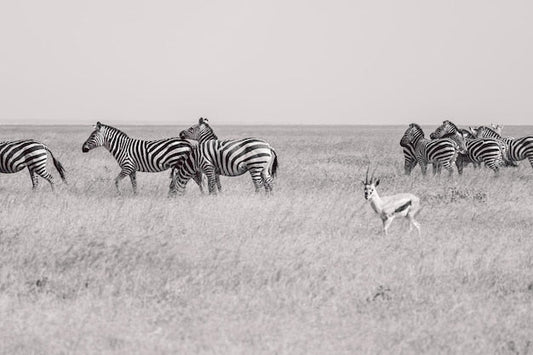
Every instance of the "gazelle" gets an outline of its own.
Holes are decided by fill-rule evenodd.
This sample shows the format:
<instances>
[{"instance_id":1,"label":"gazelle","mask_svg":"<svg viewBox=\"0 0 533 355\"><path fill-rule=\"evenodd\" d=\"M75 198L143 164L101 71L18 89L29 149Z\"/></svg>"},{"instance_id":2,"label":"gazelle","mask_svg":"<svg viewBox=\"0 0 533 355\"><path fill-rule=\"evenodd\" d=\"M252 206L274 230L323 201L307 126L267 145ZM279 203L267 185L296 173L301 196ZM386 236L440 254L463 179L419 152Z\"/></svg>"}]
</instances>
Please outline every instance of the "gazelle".
<instances>
[{"instance_id":1,"label":"gazelle","mask_svg":"<svg viewBox=\"0 0 533 355\"><path fill-rule=\"evenodd\" d=\"M419 236L420 234L420 224L415 220L415 216L421 211L420 203L420 199L415 195L408 193L404 193L388 196L380 197L376 189L379 184L380 180L374 178L375 168L370 179L368 177L369 168L367 169L365 181L362 181L364 188L364 195L366 200L369 201L372 208L379 216L383 223L383 232L386 236L388 233L388 228L396 216L406 217L409 221L409 231L411 231L413 225L417 230Z\"/></svg>"}]
</instances>

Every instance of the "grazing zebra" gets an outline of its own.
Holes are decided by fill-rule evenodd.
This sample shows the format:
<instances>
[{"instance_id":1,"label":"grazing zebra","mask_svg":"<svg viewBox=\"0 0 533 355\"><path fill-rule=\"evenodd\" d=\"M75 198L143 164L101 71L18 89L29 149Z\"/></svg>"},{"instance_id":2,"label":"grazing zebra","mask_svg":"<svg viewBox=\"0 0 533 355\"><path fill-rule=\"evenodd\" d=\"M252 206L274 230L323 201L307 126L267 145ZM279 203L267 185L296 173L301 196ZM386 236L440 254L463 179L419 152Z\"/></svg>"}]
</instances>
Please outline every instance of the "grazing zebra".
<instances>
[{"instance_id":1,"label":"grazing zebra","mask_svg":"<svg viewBox=\"0 0 533 355\"><path fill-rule=\"evenodd\" d=\"M32 182L34 191L38 185L38 176L40 176L49 182L53 191L54 189L54 184L52 175L48 172L46 167L47 161L47 152L50 153L55 167L59 173L62 180L66 183L65 170L60 162L54 156L48 147L42 143L31 139L26 140L10 141L0 142L0 173L15 173L25 168L28 168Z\"/></svg>"},{"instance_id":2,"label":"grazing zebra","mask_svg":"<svg viewBox=\"0 0 533 355\"><path fill-rule=\"evenodd\" d=\"M451 176L453 172L452 165L455 161L458 153L464 153L466 148L461 136L457 132L455 135L460 136L457 141L449 138L430 140L424 137L424 133L419 125L412 123L405 132L400 142L401 147L405 147L410 143L415 149L415 156L416 160L421 167L422 174L426 175L428 163L433 163L433 174L442 167L448 170Z\"/></svg>"},{"instance_id":3,"label":"grazing zebra","mask_svg":"<svg viewBox=\"0 0 533 355\"><path fill-rule=\"evenodd\" d=\"M249 170L257 193L262 185L268 193L272 191L272 176L275 176L278 164L276 151L266 142L256 138L250 138L220 141L217 137L205 118L200 118L198 124L180 132L180 138L198 140L198 145L184 165L180 170L177 187L180 192L183 190L190 174L194 171L204 173L208 178L209 193L216 193L215 186L221 191L219 175L230 176L239 176Z\"/></svg>"},{"instance_id":4,"label":"grazing zebra","mask_svg":"<svg viewBox=\"0 0 533 355\"><path fill-rule=\"evenodd\" d=\"M457 168L459 173L462 174L464 165L469 162L480 164L482 161L488 167L498 174L500 166L504 165L504 157L506 153L506 148L504 144L494 139L476 138L469 138L471 134L468 134L468 138L463 135L467 150L467 154L459 154L456 161ZM461 132L454 123L446 119L430 136L432 139L443 138L450 134L454 134L457 132Z\"/></svg>"},{"instance_id":5,"label":"grazing zebra","mask_svg":"<svg viewBox=\"0 0 533 355\"><path fill-rule=\"evenodd\" d=\"M478 138L491 138L502 141L506 145L507 151L507 160L514 164L518 162L527 158L533 168L533 136L527 136L519 138L502 137L496 132L490 128L483 126L481 126L476 129L472 130Z\"/></svg>"},{"instance_id":6,"label":"grazing zebra","mask_svg":"<svg viewBox=\"0 0 533 355\"><path fill-rule=\"evenodd\" d=\"M102 146L106 147L114 157L122 170L115 179L115 187L120 194L119 185L119 181L129 175L132 184L133 192L137 194L136 172L160 172L175 167L178 162L186 157L191 151L191 143L177 138L171 138L149 141L131 138L128 135L116 128L97 122L94 130L86 141L82 144L82 152L86 153L95 148ZM195 174L193 177L202 191L201 180Z\"/></svg>"}]
</instances>

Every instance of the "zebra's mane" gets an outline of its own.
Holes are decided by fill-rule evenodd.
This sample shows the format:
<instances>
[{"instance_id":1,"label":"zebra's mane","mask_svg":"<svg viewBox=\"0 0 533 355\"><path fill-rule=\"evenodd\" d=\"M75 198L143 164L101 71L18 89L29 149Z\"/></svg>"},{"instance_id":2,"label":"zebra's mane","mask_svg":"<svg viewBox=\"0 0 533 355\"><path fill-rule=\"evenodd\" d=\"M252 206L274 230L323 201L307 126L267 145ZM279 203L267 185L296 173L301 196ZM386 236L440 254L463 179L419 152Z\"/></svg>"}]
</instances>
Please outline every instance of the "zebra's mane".
<instances>
[{"instance_id":1,"label":"zebra's mane","mask_svg":"<svg viewBox=\"0 0 533 355\"><path fill-rule=\"evenodd\" d=\"M486 126L482 126L477 129L482 129L487 130L493 134L498 138L502 138L500 134L497 133L497 132L490 128Z\"/></svg>"},{"instance_id":2,"label":"zebra's mane","mask_svg":"<svg viewBox=\"0 0 533 355\"><path fill-rule=\"evenodd\" d=\"M114 127L108 125L102 124L101 123L101 127L105 127L110 133L114 133L116 137L117 136L121 136L127 138L129 138L129 136L124 132Z\"/></svg>"},{"instance_id":3,"label":"zebra's mane","mask_svg":"<svg viewBox=\"0 0 533 355\"><path fill-rule=\"evenodd\" d=\"M457 131L459 131L458 127L452 122L449 120L447 120L442 123L445 124L446 124L450 126L456 130Z\"/></svg>"},{"instance_id":4,"label":"zebra's mane","mask_svg":"<svg viewBox=\"0 0 533 355\"><path fill-rule=\"evenodd\" d=\"M424 132L421 127L417 124L415 123L411 123L410 126L412 128L414 128L419 131L425 136Z\"/></svg>"},{"instance_id":5,"label":"zebra's mane","mask_svg":"<svg viewBox=\"0 0 533 355\"><path fill-rule=\"evenodd\" d=\"M211 126L206 122L204 121L203 123L210 132L213 135L214 139L218 140L218 138Z\"/></svg>"}]
</instances>

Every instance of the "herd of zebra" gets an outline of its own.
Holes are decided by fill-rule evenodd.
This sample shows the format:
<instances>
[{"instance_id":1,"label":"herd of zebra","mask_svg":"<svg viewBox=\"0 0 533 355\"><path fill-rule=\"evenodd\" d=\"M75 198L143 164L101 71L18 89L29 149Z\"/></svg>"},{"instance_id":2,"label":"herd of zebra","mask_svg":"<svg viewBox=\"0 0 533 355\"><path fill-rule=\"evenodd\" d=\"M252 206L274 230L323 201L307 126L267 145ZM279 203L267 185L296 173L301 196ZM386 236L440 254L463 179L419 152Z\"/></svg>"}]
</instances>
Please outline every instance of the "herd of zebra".
<instances>
[{"instance_id":1,"label":"herd of zebra","mask_svg":"<svg viewBox=\"0 0 533 355\"><path fill-rule=\"evenodd\" d=\"M159 172L171 169L169 195L182 194L189 180L193 179L203 193L203 175L207 176L209 194L215 194L222 189L219 176L239 176L249 171L257 193L263 188L268 193L272 192L274 178L279 164L276 152L266 141L256 138L248 138L232 140L219 140L205 118L200 118L198 123L180 132L179 137L148 141L131 138L125 133L114 127L97 122L92 133L82 146L82 152L86 153L95 148L103 146L109 150L119 164L121 170L115 181L116 190L119 191L119 183L125 176L130 176L133 192L137 193L136 172ZM427 164L432 163L434 174L445 168L452 174L454 162L460 175L465 165L471 163L478 167L483 163L497 174L501 166L517 166L520 161L527 158L533 167L533 135L520 138L502 137L500 126L461 129L447 119L427 139L420 126L414 123L410 124L400 141L405 159L404 169L408 176L418 163L424 175L427 171ZM53 176L46 170L47 152L51 155L54 164L62 179L66 184L65 169L46 145L32 139L0 142L0 173L14 173L28 168L34 190L38 184L38 175L48 181L53 189L54 185Z\"/></svg>"},{"instance_id":2,"label":"herd of zebra","mask_svg":"<svg viewBox=\"0 0 533 355\"><path fill-rule=\"evenodd\" d=\"M409 175L415 166L419 163L423 175L426 175L428 163L433 163L433 174L439 172L443 166L452 175L454 162L460 175L465 165L473 162L475 168L483 163L498 175L500 167L507 166L517 167L520 161L527 158L533 167L533 136L527 136L519 138L507 137L502 137L501 132L502 127L494 124L490 127L482 126L476 128L460 129L452 121L446 120L430 135L430 139L426 138L420 126L414 123L410 124L401 139L400 144L403 149L405 161L404 166L405 174Z\"/></svg>"},{"instance_id":3,"label":"herd of zebra","mask_svg":"<svg viewBox=\"0 0 533 355\"><path fill-rule=\"evenodd\" d=\"M125 176L130 176L133 192L137 194L136 172L159 172L171 169L171 181L169 195L182 194L187 183L192 177L203 192L202 174L207 176L209 193L214 194L222 189L218 175L238 176L249 171L257 193L263 186L267 193L272 192L272 185L278 166L277 152L266 142L256 138L248 138L232 140L219 140L208 123L207 119L200 118L198 123L180 133L179 137L148 141L131 138L125 133L116 128L97 122L92 133L82 146L82 152L86 153L97 147L106 147L119 164L121 171L115 179L115 186L119 193L119 183ZM0 143L0 173L15 173L25 168L29 170L34 190L38 183L37 176L40 176L49 182L53 191L54 185L53 177L46 169L48 151L62 179L66 183L65 170L46 145L31 139Z\"/></svg>"}]
</instances>

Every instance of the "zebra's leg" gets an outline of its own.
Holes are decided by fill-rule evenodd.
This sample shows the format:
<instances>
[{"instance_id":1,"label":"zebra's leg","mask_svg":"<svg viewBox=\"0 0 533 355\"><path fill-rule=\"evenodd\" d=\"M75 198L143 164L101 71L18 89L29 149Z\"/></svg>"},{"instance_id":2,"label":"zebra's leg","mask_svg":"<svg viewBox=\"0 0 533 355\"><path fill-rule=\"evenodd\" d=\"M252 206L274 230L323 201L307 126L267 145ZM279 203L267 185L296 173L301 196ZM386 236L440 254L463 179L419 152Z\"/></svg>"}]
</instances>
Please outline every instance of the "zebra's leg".
<instances>
[{"instance_id":1,"label":"zebra's leg","mask_svg":"<svg viewBox=\"0 0 533 355\"><path fill-rule=\"evenodd\" d=\"M455 163L459 174L461 174L463 173L464 165L464 161L462 159L458 158L459 159L456 159Z\"/></svg>"},{"instance_id":2,"label":"zebra's leg","mask_svg":"<svg viewBox=\"0 0 533 355\"><path fill-rule=\"evenodd\" d=\"M424 177L427 173L427 163L422 161L420 161L419 164L421 168L422 175L424 175Z\"/></svg>"},{"instance_id":3,"label":"zebra's leg","mask_svg":"<svg viewBox=\"0 0 533 355\"><path fill-rule=\"evenodd\" d=\"M220 175L218 174L215 175L216 179L216 185L218 189L218 192L222 192L222 186L220 180Z\"/></svg>"},{"instance_id":4,"label":"zebra's leg","mask_svg":"<svg viewBox=\"0 0 533 355\"><path fill-rule=\"evenodd\" d=\"M175 172L175 168L171 168L170 177L171 181L169 187L169 191L168 196L171 197L175 196L177 192L177 188L176 177L177 173Z\"/></svg>"},{"instance_id":5,"label":"zebra's leg","mask_svg":"<svg viewBox=\"0 0 533 355\"><path fill-rule=\"evenodd\" d=\"M36 191L38 184L38 178L34 171L28 169L30 174L30 176L32 183L32 190Z\"/></svg>"},{"instance_id":6,"label":"zebra's leg","mask_svg":"<svg viewBox=\"0 0 533 355\"><path fill-rule=\"evenodd\" d=\"M433 166L433 173L434 177L438 172L439 176L441 173L441 165L438 163L434 163L432 164Z\"/></svg>"},{"instance_id":7,"label":"zebra's leg","mask_svg":"<svg viewBox=\"0 0 533 355\"><path fill-rule=\"evenodd\" d=\"M405 159L404 166L404 171L405 175L410 175L411 173L411 172L416 165L417 163L415 159L415 161L411 161L407 159Z\"/></svg>"},{"instance_id":8,"label":"zebra's leg","mask_svg":"<svg viewBox=\"0 0 533 355\"><path fill-rule=\"evenodd\" d=\"M53 176L45 170L36 170L35 173L40 176L47 181L48 181L51 187L51 190L54 191L54 185ZM35 177L35 181L37 178L38 177Z\"/></svg>"},{"instance_id":9,"label":"zebra's leg","mask_svg":"<svg viewBox=\"0 0 533 355\"><path fill-rule=\"evenodd\" d=\"M272 192L272 185L273 179L268 172L268 169L264 169L262 173L262 179L263 185L265 188L267 194L273 193Z\"/></svg>"},{"instance_id":10,"label":"zebra's leg","mask_svg":"<svg viewBox=\"0 0 533 355\"><path fill-rule=\"evenodd\" d=\"M197 170L192 177L198 186L199 188L201 193L204 194L203 183L203 176L201 171Z\"/></svg>"},{"instance_id":11,"label":"zebra's leg","mask_svg":"<svg viewBox=\"0 0 533 355\"><path fill-rule=\"evenodd\" d=\"M216 175L214 167L210 166L204 168L204 172L207 177L208 181L208 188L209 194L213 194L215 195L217 194L216 187Z\"/></svg>"},{"instance_id":12,"label":"zebra's leg","mask_svg":"<svg viewBox=\"0 0 533 355\"><path fill-rule=\"evenodd\" d=\"M121 171L117 177L115 179L115 184L118 195L119 193L120 195L119 182L127 176L131 175L130 174L129 172Z\"/></svg>"},{"instance_id":13,"label":"zebra's leg","mask_svg":"<svg viewBox=\"0 0 533 355\"><path fill-rule=\"evenodd\" d=\"M447 161L443 163L442 162L442 166L449 172L449 176L452 176L453 174L453 169L451 163L452 162Z\"/></svg>"},{"instance_id":14,"label":"zebra's leg","mask_svg":"<svg viewBox=\"0 0 533 355\"><path fill-rule=\"evenodd\" d=\"M137 194L137 187L136 176L136 172L134 171L129 175L131 182L134 195L135 194Z\"/></svg>"},{"instance_id":15,"label":"zebra's leg","mask_svg":"<svg viewBox=\"0 0 533 355\"><path fill-rule=\"evenodd\" d=\"M491 169L495 173L495 177L499 175L499 163L497 160L491 159L485 161L485 166Z\"/></svg>"},{"instance_id":16,"label":"zebra's leg","mask_svg":"<svg viewBox=\"0 0 533 355\"><path fill-rule=\"evenodd\" d=\"M263 179L261 175L261 170L259 169L252 169L254 170L250 170L250 172L255 189L255 192L258 193L260 192L261 188L263 185Z\"/></svg>"}]
</instances>

